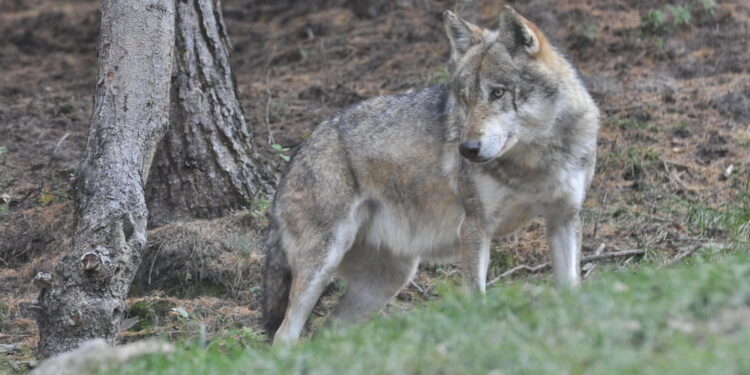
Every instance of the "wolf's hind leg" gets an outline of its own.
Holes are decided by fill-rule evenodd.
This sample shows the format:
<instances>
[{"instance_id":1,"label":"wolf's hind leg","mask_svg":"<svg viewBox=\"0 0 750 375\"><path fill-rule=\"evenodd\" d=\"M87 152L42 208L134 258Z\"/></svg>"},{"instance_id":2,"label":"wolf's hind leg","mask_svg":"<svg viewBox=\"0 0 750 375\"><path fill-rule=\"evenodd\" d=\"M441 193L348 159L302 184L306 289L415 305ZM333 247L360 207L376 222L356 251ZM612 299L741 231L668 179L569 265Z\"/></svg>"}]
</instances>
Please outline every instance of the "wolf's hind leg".
<instances>
[{"instance_id":1,"label":"wolf's hind leg","mask_svg":"<svg viewBox=\"0 0 750 375\"><path fill-rule=\"evenodd\" d=\"M309 315L326 286L330 282L332 273L328 270L326 268L313 270L302 270L293 277L289 298L289 304L287 308L283 322L277 331L274 337L274 345L294 344L298 340L305 323Z\"/></svg>"},{"instance_id":2,"label":"wolf's hind leg","mask_svg":"<svg viewBox=\"0 0 750 375\"><path fill-rule=\"evenodd\" d=\"M295 253L299 255L292 262L292 282L289 297L289 302L284 319L274 338L274 345L295 344L298 339L309 315L325 288L330 282L336 270L344 256L351 247L356 236L357 224L355 219L351 218L337 225L332 231L331 236L321 236L321 241L313 241L304 245L304 249Z\"/></svg>"},{"instance_id":3,"label":"wolf's hind leg","mask_svg":"<svg viewBox=\"0 0 750 375\"><path fill-rule=\"evenodd\" d=\"M348 288L336 309L334 313L334 323L356 323L364 320L384 307L412 278L420 260L416 257L395 256L385 249L376 249L366 246L356 246L347 255L341 265L340 274L348 283Z\"/></svg>"}]
</instances>

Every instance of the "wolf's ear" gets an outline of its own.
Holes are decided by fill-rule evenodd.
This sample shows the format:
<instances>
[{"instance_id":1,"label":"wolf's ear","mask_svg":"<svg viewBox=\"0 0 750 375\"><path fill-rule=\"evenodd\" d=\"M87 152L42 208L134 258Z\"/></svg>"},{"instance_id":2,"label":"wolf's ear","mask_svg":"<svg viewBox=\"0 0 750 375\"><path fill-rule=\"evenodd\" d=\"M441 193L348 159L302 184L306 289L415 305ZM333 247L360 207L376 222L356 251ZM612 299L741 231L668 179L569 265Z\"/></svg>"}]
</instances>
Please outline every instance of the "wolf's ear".
<instances>
[{"instance_id":1,"label":"wolf's ear","mask_svg":"<svg viewBox=\"0 0 750 375\"><path fill-rule=\"evenodd\" d=\"M468 22L459 17L450 10L445 10L443 14L443 21L446 33L450 41L451 49L451 62L456 63L466 52L471 47L481 42L484 31L479 27Z\"/></svg>"},{"instance_id":2,"label":"wolf's ear","mask_svg":"<svg viewBox=\"0 0 750 375\"><path fill-rule=\"evenodd\" d=\"M540 52L543 37L535 25L517 13L514 9L509 6L505 6L505 10L500 15L499 31L511 45L509 49L522 48L532 57L536 55Z\"/></svg>"}]
</instances>

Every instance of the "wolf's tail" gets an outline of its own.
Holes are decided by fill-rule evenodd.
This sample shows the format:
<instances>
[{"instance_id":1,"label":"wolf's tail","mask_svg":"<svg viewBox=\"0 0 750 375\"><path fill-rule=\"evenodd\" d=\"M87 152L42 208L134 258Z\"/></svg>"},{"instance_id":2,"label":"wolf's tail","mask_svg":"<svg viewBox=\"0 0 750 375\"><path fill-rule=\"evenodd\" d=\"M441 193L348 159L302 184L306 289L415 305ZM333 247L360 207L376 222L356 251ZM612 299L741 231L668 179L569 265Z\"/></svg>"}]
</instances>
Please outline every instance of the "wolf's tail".
<instances>
[{"instance_id":1,"label":"wolf's tail","mask_svg":"<svg viewBox=\"0 0 750 375\"><path fill-rule=\"evenodd\" d=\"M262 310L264 323L269 340L272 340L277 330L283 321L288 302L289 294L292 278L291 269L288 261L286 252L283 248L281 242L281 237L277 226L273 222L268 230L265 246L265 254L266 258L263 273Z\"/></svg>"}]
</instances>

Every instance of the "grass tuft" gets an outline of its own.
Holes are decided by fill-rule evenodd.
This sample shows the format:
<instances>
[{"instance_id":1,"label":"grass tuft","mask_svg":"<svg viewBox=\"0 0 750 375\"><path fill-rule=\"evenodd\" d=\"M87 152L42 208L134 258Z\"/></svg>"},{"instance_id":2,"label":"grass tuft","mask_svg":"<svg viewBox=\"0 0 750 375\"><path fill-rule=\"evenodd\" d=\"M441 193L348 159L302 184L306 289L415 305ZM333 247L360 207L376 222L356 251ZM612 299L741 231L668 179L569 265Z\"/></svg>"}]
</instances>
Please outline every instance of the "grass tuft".
<instances>
[{"instance_id":1,"label":"grass tuft","mask_svg":"<svg viewBox=\"0 0 750 375\"><path fill-rule=\"evenodd\" d=\"M750 373L750 358L746 354L750 336L750 258L746 250L711 263L698 259L674 268L661 268L655 265L627 271L609 270L577 291L559 291L544 283L518 282L491 289L485 301L462 295L449 285L441 289L444 296L425 307L406 314L380 317L364 325L340 330L320 330L316 337L293 348L272 349L264 343L261 334L247 330L233 331L204 346L189 341L173 354L148 356L107 373L120 374L245 374L249 373L378 374L432 374L436 373L497 374L575 373L579 374Z\"/></svg>"}]
</instances>

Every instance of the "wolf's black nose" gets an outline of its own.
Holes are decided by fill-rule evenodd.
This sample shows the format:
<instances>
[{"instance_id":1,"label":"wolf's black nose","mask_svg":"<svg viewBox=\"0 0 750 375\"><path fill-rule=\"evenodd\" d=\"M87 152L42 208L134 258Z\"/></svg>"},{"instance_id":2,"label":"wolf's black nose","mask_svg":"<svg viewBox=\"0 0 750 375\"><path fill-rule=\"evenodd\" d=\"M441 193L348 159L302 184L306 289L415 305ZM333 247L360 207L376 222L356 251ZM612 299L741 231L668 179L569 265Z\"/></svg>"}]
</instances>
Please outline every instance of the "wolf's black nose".
<instances>
[{"instance_id":1,"label":"wolf's black nose","mask_svg":"<svg viewBox=\"0 0 750 375\"><path fill-rule=\"evenodd\" d=\"M462 156L466 158L471 160L475 159L478 155L480 150L480 142L476 141L466 141L459 144L459 151Z\"/></svg>"}]
</instances>

